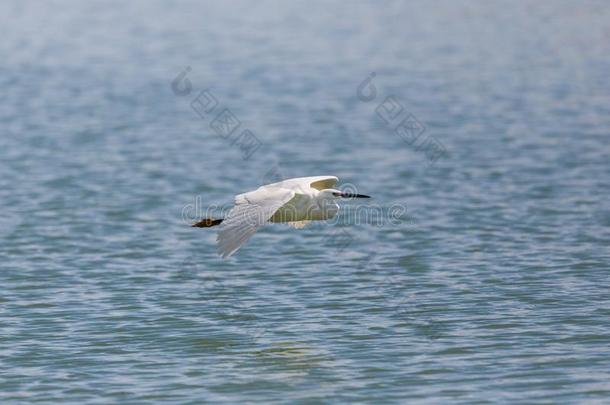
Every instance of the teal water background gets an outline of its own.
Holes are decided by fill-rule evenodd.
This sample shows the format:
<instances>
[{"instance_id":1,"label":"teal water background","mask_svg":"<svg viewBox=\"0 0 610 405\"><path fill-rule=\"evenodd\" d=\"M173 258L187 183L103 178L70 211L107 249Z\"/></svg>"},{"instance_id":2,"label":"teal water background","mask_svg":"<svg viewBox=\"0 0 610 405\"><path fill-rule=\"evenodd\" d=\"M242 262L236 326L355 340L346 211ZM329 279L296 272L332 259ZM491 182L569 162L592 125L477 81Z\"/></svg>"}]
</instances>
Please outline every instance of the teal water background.
<instances>
[{"instance_id":1,"label":"teal water background","mask_svg":"<svg viewBox=\"0 0 610 405\"><path fill-rule=\"evenodd\" d=\"M41 2L3 1L0 5L0 360L0 402L165 403L608 403L610 399L610 80L610 9L605 1L275 2L52 1ZM234 258L223 262L215 253L215 232L187 226L210 207L221 212L234 195L278 178L333 174L373 200L347 202L334 224L319 224L300 230L278 225L262 229ZM231 136L211 123L225 108L241 125Z\"/></svg>"}]
</instances>

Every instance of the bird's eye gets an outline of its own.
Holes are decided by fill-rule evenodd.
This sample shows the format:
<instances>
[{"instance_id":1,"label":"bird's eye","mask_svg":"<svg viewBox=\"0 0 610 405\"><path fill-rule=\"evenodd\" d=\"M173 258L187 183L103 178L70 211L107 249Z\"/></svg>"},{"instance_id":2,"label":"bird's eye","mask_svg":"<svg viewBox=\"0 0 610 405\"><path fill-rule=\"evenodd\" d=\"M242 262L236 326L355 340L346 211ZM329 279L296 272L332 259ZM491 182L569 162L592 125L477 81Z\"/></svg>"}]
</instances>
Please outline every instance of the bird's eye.
<instances>
[{"instance_id":1,"label":"bird's eye","mask_svg":"<svg viewBox=\"0 0 610 405\"><path fill-rule=\"evenodd\" d=\"M338 192L332 192L333 196L338 197L342 196L342 193Z\"/></svg>"}]
</instances>

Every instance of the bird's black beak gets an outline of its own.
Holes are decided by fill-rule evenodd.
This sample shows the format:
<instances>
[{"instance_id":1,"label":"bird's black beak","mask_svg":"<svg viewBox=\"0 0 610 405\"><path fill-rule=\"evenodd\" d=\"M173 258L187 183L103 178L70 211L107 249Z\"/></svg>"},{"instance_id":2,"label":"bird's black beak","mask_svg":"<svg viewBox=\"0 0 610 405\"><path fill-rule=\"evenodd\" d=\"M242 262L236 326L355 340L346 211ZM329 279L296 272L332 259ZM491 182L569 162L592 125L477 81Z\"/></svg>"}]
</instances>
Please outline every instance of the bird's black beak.
<instances>
[{"instance_id":1,"label":"bird's black beak","mask_svg":"<svg viewBox=\"0 0 610 405\"><path fill-rule=\"evenodd\" d=\"M362 194L358 194L346 192L342 193L334 193L334 195L339 197L346 198L371 198L370 196Z\"/></svg>"}]
</instances>

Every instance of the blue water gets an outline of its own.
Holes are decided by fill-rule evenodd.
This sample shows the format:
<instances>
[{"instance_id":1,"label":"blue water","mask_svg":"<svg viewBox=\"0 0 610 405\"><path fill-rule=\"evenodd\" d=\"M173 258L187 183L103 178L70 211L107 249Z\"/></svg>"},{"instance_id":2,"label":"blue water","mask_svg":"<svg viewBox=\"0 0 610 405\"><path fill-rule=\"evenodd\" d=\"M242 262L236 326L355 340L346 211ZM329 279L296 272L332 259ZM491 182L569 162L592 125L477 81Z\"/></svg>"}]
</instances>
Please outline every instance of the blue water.
<instances>
[{"instance_id":1,"label":"blue water","mask_svg":"<svg viewBox=\"0 0 610 405\"><path fill-rule=\"evenodd\" d=\"M0 286L0 402L143 403L481 403L608 403L610 399L610 136L610 9L605 1L271 2L54 1L36 2L0 2ZM216 213L230 205L232 196L278 178L329 174L374 199L346 202L336 221L299 230L279 225L264 228L230 260L222 261L215 252L215 230L188 227L211 207ZM226 109L240 125L230 136L211 123Z\"/></svg>"}]
</instances>

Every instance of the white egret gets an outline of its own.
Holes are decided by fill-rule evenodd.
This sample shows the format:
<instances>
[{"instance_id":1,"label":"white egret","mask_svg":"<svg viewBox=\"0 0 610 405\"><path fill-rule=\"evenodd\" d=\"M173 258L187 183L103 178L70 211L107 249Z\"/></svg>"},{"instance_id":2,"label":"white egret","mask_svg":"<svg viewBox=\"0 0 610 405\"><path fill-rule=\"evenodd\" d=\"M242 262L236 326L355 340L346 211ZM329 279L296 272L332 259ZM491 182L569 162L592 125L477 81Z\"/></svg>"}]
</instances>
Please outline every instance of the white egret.
<instances>
[{"instance_id":1,"label":"white egret","mask_svg":"<svg viewBox=\"0 0 610 405\"><path fill-rule=\"evenodd\" d=\"M371 198L366 195L346 192L333 188L339 179L334 176L315 176L289 179L275 183L262 186L255 190L237 195L234 200L234 206L224 219L217 219L205 218L191 226L196 227L209 227L221 225L217 236L218 252L223 258L227 258L237 251L260 227L268 223L286 223L296 228L302 228L310 221L325 220L333 218L340 209L335 200L339 198Z\"/></svg>"}]
</instances>

